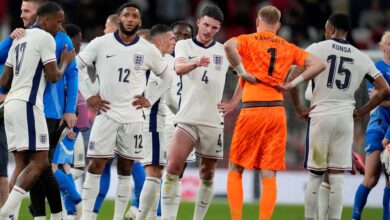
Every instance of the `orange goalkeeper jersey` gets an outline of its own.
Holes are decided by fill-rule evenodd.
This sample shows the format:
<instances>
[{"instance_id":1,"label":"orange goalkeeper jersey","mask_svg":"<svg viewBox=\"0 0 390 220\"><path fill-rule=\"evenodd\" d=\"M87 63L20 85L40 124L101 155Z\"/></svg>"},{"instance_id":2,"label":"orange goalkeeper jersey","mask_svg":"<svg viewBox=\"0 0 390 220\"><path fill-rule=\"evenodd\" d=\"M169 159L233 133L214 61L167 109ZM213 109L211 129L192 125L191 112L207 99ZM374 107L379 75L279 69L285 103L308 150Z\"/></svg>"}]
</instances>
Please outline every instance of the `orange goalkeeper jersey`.
<instances>
[{"instance_id":1,"label":"orange goalkeeper jersey","mask_svg":"<svg viewBox=\"0 0 390 220\"><path fill-rule=\"evenodd\" d=\"M243 89L242 100L243 102L256 101L264 101L283 100L283 94L273 87L282 84L287 76L290 66L293 65L303 66L308 53L282 38L271 32L263 31L262 32L244 35L241 35L236 38L238 43L238 51L241 56L243 65L248 73L252 74L261 81L261 83L255 84L246 83L240 77L240 84Z\"/></svg>"}]
</instances>

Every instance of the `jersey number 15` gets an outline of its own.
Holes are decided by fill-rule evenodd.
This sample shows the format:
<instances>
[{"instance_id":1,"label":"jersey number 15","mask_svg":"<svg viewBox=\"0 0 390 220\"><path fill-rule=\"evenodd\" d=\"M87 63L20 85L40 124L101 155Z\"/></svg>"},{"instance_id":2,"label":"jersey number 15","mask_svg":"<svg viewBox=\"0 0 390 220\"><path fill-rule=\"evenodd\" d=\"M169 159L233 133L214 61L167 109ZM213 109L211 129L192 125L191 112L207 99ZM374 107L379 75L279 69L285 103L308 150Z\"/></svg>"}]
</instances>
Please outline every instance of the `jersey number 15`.
<instances>
[{"instance_id":1,"label":"jersey number 15","mask_svg":"<svg viewBox=\"0 0 390 220\"><path fill-rule=\"evenodd\" d=\"M330 63L329 73L327 83L327 87L329 88L333 88L333 85L336 84L336 87L340 90L346 90L349 88L351 79L351 71L344 66L344 63L353 64L353 59L351 58L340 56L339 61L340 62L336 62L338 61L338 57L337 56L333 54L334 55L329 55L327 58L327 63ZM337 63L338 63L337 72L337 75L344 76L344 80L338 79L335 80L336 71L336 67Z\"/></svg>"}]
</instances>

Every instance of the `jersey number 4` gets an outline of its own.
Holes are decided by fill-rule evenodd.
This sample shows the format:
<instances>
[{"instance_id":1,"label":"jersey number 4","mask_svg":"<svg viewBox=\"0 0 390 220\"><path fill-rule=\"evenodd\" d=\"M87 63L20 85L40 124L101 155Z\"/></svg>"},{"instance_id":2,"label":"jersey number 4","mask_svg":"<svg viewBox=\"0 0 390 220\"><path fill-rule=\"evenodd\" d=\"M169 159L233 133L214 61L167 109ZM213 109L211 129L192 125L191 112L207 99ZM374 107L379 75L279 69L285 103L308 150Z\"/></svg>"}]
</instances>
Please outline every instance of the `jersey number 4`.
<instances>
[{"instance_id":1,"label":"jersey number 4","mask_svg":"<svg viewBox=\"0 0 390 220\"><path fill-rule=\"evenodd\" d=\"M327 59L327 63L330 63L329 73L327 83L327 87L329 88L333 88L333 85L336 84L336 87L340 90L346 90L349 88L351 79L351 71L344 66L344 63L353 64L353 59L351 58L340 56L340 59L337 70L337 74L341 76L344 76L344 80L338 79L335 80L336 71L336 67L338 58L337 56L333 54L334 55L329 55Z\"/></svg>"},{"instance_id":2,"label":"jersey number 4","mask_svg":"<svg viewBox=\"0 0 390 220\"><path fill-rule=\"evenodd\" d=\"M24 54L27 42L26 42L16 45L15 49L16 61L15 71L15 75L18 75L24 58Z\"/></svg>"}]
</instances>

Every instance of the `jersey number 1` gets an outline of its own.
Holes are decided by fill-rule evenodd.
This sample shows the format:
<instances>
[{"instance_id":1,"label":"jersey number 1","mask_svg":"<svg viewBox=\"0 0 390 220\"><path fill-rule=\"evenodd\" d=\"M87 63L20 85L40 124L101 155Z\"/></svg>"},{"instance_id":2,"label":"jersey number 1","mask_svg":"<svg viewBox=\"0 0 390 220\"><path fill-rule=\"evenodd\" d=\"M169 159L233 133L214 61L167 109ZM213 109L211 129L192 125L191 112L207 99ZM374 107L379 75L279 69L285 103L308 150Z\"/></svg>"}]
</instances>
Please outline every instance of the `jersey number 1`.
<instances>
[{"instance_id":1,"label":"jersey number 1","mask_svg":"<svg viewBox=\"0 0 390 220\"><path fill-rule=\"evenodd\" d=\"M276 58L276 48L268 48L267 53L269 53L271 55L269 67L268 71L268 75L271 76L272 76L274 69L275 62Z\"/></svg>"}]
</instances>

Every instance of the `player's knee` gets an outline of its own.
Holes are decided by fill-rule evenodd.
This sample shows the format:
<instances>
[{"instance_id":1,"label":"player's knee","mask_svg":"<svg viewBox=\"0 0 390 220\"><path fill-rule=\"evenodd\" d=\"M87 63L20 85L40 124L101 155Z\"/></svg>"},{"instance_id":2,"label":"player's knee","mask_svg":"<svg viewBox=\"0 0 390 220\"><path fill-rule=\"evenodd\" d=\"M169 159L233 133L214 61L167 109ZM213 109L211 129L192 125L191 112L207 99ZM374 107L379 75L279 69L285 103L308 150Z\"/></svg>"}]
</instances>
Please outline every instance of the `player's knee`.
<instances>
[{"instance_id":1,"label":"player's knee","mask_svg":"<svg viewBox=\"0 0 390 220\"><path fill-rule=\"evenodd\" d=\"M205 180L212 180L214 178L215 170L216 169L210 169L206 166L201 166L200 169L200 179Z\"/></svg>"},{"instance_id":2,"label":"player's knee","mask_svg":"<svg viewBox=\"0 0 390 220\"><path fill-rule=\"evenodd\" d=\"M229 164L229 171L235 171L233 172L243 173L244 169L244 168L239 165L235 164L231 162Z\"/></svg>"},{"instance_id":3,"label":"player's knee","mask_svg":"<svg viewBox=\"0 0 390 220\"><path fill-rule=\"evenodd\" d=\"M89 163L88 168L88 172L94 174L101 174L103 172L105 165L105 161L100 159L92 158Z\"/></svg>"},{"instance_id":4,"label":"player's knee","mask_svg":"<svg viewBox=\"0 0 390 220\"><path fill-rule=\"evenodd\" d=\"M377 185L379 178L378 178L375 176L371 176L369 177L365 177L363 183L366 187L371 188L375 187Z\"/></svg>"},{"instance_id":5,"label":"player's knee","mask_svg":"<svg viewBox=\"0 0 390 220\"><path fill-rule=\"evenodd\" d=\"M163 168L162 166L158 166L150 165L145 167L146 175L149 177L153 177L160 178L161 180L163 172Z\"/></svg>"},{"instance_id":6,"label":"player's knee","mask_svg":"<svg viewBox=\"0 0 390 220\"><path fill-rule=\"evenodd\" d=\"M182 167L179 163L174 160L173 160L169 162L167 168L167 172L169 172L171 174L176 175L180 175L183 168Z\"/></svg>"},{"instance_id":7,"label":"player's knee","mask_svg":"<svg viewBox=\"0 0 390 220\"><path fill-rule=\"evenodd\" d=\"M117 170L118 175L128 176L131 175L132 170L131 166L129 167L122 167L124 166L120 167L118 165Z\"/></svg>"}]
</instances>

